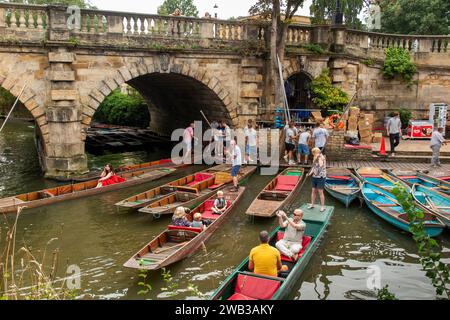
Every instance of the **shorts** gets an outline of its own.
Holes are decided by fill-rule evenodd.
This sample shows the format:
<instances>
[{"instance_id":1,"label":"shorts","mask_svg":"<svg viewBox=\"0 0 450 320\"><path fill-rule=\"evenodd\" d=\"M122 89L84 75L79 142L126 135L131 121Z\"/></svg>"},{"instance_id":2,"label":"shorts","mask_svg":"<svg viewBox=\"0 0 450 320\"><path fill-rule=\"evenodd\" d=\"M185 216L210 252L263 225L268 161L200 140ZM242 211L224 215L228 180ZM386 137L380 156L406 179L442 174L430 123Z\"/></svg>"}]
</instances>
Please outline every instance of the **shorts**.
<instances>
[{"instance_id":1,"label":"shorts","mask_svg":"<svg viewBox=\"0 0 450 320\"><path fill-rule=\"evenodd\" d=\"M319 189L324 189L326 180L326 178L319 178L313 177L312 180L312 188Z\"/></svg>"},{"instance_id":2,"label":"shorts","mask_svg":"<svg viewBox=\"0 0 450 320\"><path fill-rule=\"evenodd\" d=\"M302 155L309 155L310 153L308 145L303 144L299 144L298 147L298 153Z\"/></svg>"},{"instance_id":3,"label":"shorts","mask_svg":"<svg viewBox=\"0 0 450 320\"><path fill-rule=\"evenodd\" d=\"M295 150L295 145L290 143L285 143L285 147L286 151L289 151L287 152Z\"/></svg>"},{"instance_id":4,"label":"shorts","mask_svg":"<svg viewBox=\"0 0 450 320\"><path fill-rule=\"evenodd\" d=\"M246 155L253 155L257 154L257 148L256 146L252 146L246 145Z\"/></svg>"},{"instance_id":5,"label":"shorts","mask_svg":"<svg viewBox=\"0 0 450 320\"><path fill-rule=\"evenodd\" d=\"M231 169L231 175L232 177L236 177L237 176L239 172L241 167L240 165L235 165L237 166L233 166Z\"/></svg>"},{"instance_id":6,"label":"shorts","mask_svg":"<svg viewBox=\"0 0 450 320\"><path fill-rule=\"evenodd\" d=\"M188 152L192 150L192 142L186 143L188 142L183 142L185 148Z\"/></svg>"}]
</instances>

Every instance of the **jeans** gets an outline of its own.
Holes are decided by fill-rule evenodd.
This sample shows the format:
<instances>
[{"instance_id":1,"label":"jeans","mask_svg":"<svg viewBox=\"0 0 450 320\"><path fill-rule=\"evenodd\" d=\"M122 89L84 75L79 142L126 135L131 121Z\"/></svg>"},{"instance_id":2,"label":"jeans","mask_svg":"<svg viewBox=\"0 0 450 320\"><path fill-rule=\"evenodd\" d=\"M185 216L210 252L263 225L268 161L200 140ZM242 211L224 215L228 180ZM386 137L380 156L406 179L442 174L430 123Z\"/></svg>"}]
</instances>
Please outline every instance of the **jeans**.
<instances>
[{"instance_id":1,"label":"jeans","mask_svg":"<svg viewBox=\"0 0 450 320\"><path fill-rule=\"evenodd\" d=\"M439 157L440 155L440 151L441 145L439 144L437 144L430 147L432 150L432 154L431 165L440 165Z\"/></svg>"},{"instance_id":2,"label":"jeans","mask_svg":"<svg viewBox=\"0 0 450 320\"><path fill-rule=\"evenodd\" d=\"M394 153L395 151L395 147L397 147L399 145L400 141L400 133L395 133L397 134L391 134L389 135L391 148L391 153Z\"/></svg>"}]
</instances>

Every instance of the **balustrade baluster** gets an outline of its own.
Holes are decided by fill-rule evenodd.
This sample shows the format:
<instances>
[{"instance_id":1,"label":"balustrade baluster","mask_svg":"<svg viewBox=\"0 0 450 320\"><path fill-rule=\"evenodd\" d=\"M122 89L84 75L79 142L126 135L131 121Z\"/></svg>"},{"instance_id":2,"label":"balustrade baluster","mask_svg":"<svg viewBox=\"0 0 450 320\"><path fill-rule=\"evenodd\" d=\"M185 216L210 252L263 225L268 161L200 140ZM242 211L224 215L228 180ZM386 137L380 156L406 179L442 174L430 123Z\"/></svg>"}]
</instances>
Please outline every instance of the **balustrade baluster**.
<instances>
[{"instance_id":1,"label":"balustrade baluster","mask_svg":"<svg viewBox=\"0 0 450 320\"><path fill-rule=\"evenodd\" d=\"M34 15L33 17L34 13L34 12L30 10L28 12L27 27L30 28L34 29L35 28Z\"/></svg>"},{"instance_id":2,"label":"balustrade baluster","mask_svg":"<svg viewBox=\"0 0 450 320\"><path fill-rule=\"evenodd\" d=\"M144 17L142 17L140 18L141 24L140 33L141 35L145 35L146 33L146 25L145 25L147 21L148 20Z\"/></svg>"},{"instance_id":3,"label":"balustrade baluster","mask_svg":"<svg viewBox=\"0 0 450 320\"><path fill-rule=\"evenodd\" d=\"M25 11L26 10L20 9L19 12L19 28L26 28Z\"/></svg>"},{"instance_id":4,"label":"balustrade baluster","mask_svg":"<svg viewBox=\"0 0 450 320\"><path fill-rule=\"evenodd\" d=\"M11 24L11 28L16 28L18 27L17 22L16 10L11 10L11 20L10 18Z\"/></svg>"},{"instance_id":5,"label":"balustrade baluster","mask_svg":"<svg viewBox=\"0 0 450 320\"><path fill-rule=\"evenodd\" d=\"M42 30L44 28L43 23L43 16L45 13L41 11L37 11L36 14L37 14L36 23L37 29Z\"/></svg>"}]
</instances>

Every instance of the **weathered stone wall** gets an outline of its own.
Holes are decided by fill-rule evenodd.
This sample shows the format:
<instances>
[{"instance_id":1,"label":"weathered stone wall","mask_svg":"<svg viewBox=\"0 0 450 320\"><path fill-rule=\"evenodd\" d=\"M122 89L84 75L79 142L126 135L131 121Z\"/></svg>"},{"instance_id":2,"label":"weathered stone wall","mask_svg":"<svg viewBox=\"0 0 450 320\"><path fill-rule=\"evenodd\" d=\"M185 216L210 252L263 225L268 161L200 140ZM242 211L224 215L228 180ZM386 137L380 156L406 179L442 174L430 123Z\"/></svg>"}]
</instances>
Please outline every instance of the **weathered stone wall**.
<instances>
[{"instance_id":1,"label":"weathered stone wall","mask_svg":"<svg viewBox=\"0 0 450 320\"><path fill-rule=\"evenodd\" d=\"M330 130L330 136L327 142L326 151L327 159L330 160L369 160L372 156L372 149L355 149L345 148L344 143L344 131L338 131Z\"/></svg>"}]
</instances>

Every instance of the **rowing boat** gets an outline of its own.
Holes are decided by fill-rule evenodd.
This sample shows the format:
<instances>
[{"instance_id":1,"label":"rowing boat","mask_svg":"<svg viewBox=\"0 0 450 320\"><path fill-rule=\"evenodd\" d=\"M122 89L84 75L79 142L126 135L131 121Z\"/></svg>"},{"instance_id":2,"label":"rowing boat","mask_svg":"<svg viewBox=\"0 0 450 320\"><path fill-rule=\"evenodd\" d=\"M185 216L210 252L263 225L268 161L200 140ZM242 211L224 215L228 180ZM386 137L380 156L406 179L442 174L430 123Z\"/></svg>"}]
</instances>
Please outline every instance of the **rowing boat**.
<instances>
[{"instance_id":1,"label":"rowing boat","mask_svg":"<svg viewBox=\"0 0 450 320\"><path fill-rule=\"evenodd\" d=\"M389 190L390 189L394 188L397 183L398 183L404 186L409 190L410 189L405 182L404 182L397 177L388 174L382 170L378 168L370 167L363 167L356 170L356 176L363 182L368 182Z\"/></svg>"},{"instance_id":2,"label":"rowing boat","mask_svg":"<svg viewBox=\"0 0 450 320\"><path fill-rule=\"evenodd\" d=\"M176 200L189 200L186 198L197 198L196 203L203 200L198 198L199 195L203 196L208 191L212 191L229 182L230 182L230 175L224 172L230 171L230 167L226 165L217 165L194 174L191 174L168 183L129 197L114 204L119 207L137 210L148 206L160 200L164 197L168 197L167 204ZM241 179L245 178L256 170L257 166L248 166L241 169L240 175ZM183 192L183 196L181 194L177 197L170 197L177 192ZM166 204L161 203L161 206ZM143 210L140 212L147 212Z\"/></svg>"},{"instance_id":3,"label":"rowing boat","mask_svg":"<svg viewBox=\"0 0 450 320\"><path fill-rule=\"evenodd\" d=\"M222 171L209 173L207 170L206 173L195 174L195 176L200 175L206 175L212 177L197 183L196 177L194 180L193 185L189 184L186 186L179 186L175 187L175 192L172 193L150 202L145 206L138 210L139 212L151 214L156 218L158 218L162 215L172 214L177 206L182 206L190 208L203 201L211 196L223 188L228 184L232 182L232 178L229 171ZM240 182L256 171L257 167L255 166L247 166L242 167L238 175L238 181Z\"/></svg>"},{"instance_id":4,"label":"rowing boat","mask_svg":"<svg viewBox=\"0 0 450 320\"><path fill-rule=\"evenodd\" d=\"M248 257L231 273L214 293L210 296L209 300L279 300L288 298L289 294L292 290L294 286L298 285L298 280L303 272L306 268L311 258L319 246L328 225L334 209L333 207L327 206L325 212L320 212L319 208L307 209L306 204L301 207L303 211L303 221L307 224L302 243L303 247L296 262L282 255L282 264L288 267L287 271L281 273L276 277L256 274L248 270ZM274 246L276 242L283 237L284 230L278 227L271 233L269 244Z\"/></svg>"},{"instance_id":5,"label":"rowing boat","mask_svg":"<svg viewBox=\"0 0 450 320\"><path fill-rule=\"evenodd\" d=\"M341 202L348 208L352 201L357 198L361 188L359 179L348 169L344 168L328 168L327 171L327 176L325 186L325 190L332 196L337 199Z\"/></svg>"},{"instance_id":6,"label":"rowing boat","mask_svg":"<svg viewBox=\"0 0 450 320\"><path fill-rule=\"evenodd\" d=\"M371 210L371 211L384 220L398 228L405 231L410 232L409 226L410 222L407 215L400 204L392 193L386 189L368 182L364 182L362 187L361 192L366 204ZM424 228L426 232L430 237L434 237L440 235L445 227L445 225L438 219L427 211L425 213L424 224Z\"/></svg>"},{"instance_id":7,"label":"rowing boat","mask_svg":"<svg viewBox=\"0 0 450 320\"><path fill-rule=\"evenodd\" d=\"M246 215L262 217L273 217L279 209L291 202L296 192L301 185L301 182L304 178L304 168L287 168L278 175L266 185L249 207L246 212Z\"/></svg>"},{"instance_id":8,"label":"rowing boat","mask_svg":"<svg viewBox=\"0 0 450 320\"><path fill-rule=\"evenodd\" d=\"M33 208L40 207L63 201L75 199L95 195L144 183L155 180L173 173L177 169L173 168L148 168L143 170L117 174L117 176L125 179L126 181L96 188L98 181L97 179L84 182L40 190L6 198L0 199L0 213L12 213L17 212L18 207L29 208Z\"/></svg>"},{"instance_id":9,"label":"rowing boat","mask_svg":"<svg viewBox=\"0 0 450 320\"><path fill-rule=\"evenodd\" d=\"M210 197L192 210L188 217L191 222L195 212L201 212L203 221L207 220L211 222L203 231L199 228L173 226L169 225L164 231L147 244L127 261L124 266L129 268L151 270L156 270L165 267L183 259L194 253L216 230L220 228L231 214L234 207L241 197L245 190L245 187L240 187L238 191L234 191L232 187L229 186L223 189L225 199L227 203L227 208L222 215L217 215L211 212L211 208L213 204L215 196Z\"/></svg>"},{"instance_id":10,"label":"rowing boat","mask_svg":"<svg viewBox=\"0 0 450 320\"><path fill-rule=\"evenodd\" d=\"M437 190L429 188L416 184L414 184L412 188L411 192L414 198L418 204L423 210L432 212L434 214L439 217L440 220L445 223L448 228L450 228L450 199L449 195L439 192Z\"/></svg>"},{"instance_id":11,"label":"rowing boat","mask_svg":"<svg viewBox=\"0 0 450 320\"><path fill-rule=\"evenodd\" d=\"M416 171L395 169L389 172L388 174L395 177L400 179L406 183L410 188L415 184L417 184L446 194L450 194L450 183Z\"/></svg>"}]
</instances>

